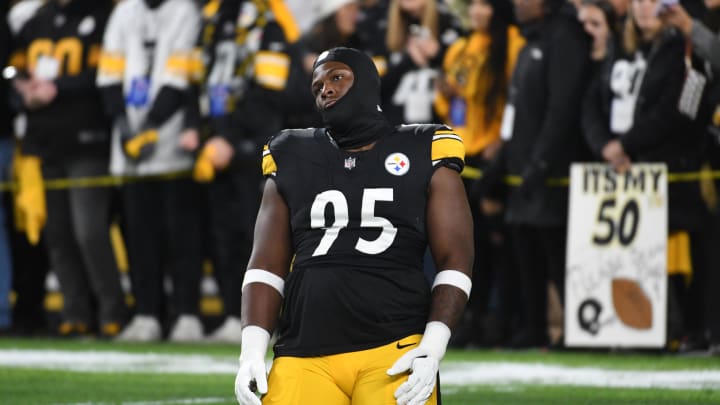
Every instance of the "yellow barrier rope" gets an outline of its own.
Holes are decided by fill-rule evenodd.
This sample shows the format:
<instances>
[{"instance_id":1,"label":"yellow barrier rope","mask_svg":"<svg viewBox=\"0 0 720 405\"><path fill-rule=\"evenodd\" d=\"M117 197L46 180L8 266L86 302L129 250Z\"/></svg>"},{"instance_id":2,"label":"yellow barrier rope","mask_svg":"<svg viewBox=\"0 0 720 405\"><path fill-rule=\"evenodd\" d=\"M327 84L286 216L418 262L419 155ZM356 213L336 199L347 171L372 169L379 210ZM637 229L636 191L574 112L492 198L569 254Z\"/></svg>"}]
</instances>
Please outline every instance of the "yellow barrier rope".
<instances>
[{"instance_id":1,"label":"yellow barrier rope","mask_svg":"<svg viewBox=\"0 0 720 405\"><path fill-rule=\"evenodd\" d=\"M720 171L708 171L668 173L668 183L687 182L692 182L704 180L715 180L720 179ZM462 177L471 180L476 180L482 177L483 173L480 169L466 165L461 174ZM551 178L547 179L547 185L554 187L565 187L569 186L570 181L568 177L559 177L557 178ZM503 178L505 183L511 186L519 186L522 182L521 176L513 175L508 175Z\"/></svg>"},{"instance_id":2,"label":"yellow barrier rope","mask_svg":"<svg viewBox=\"0 0 720 405\"><path fill-rule=\"evenodd\" d=\"M74 188L107 187L143 181L164 181L190 177L193 173L189 170L159 175L137 176L106 176L71 178L46 180L44 184L47 190L54 190ZM681 182L691 182L705 180L715 180L720 179L720 170L708 171L668 173L668 182L672 183ZM483 174L482 170L471 166L466 166L461 174L463 178L474 180L481 178ZM547 183L551 187L567 187L570 181L568 177L548 178ZM522 182L521 176L513 175L504 176L504 182L511 186L519 186ZM14 191L16 186L15 182L0 182L0 192Z\"/></svg>"},{"instance_id":3,"label":"yellow barrier rope","mask_svg":"<svg viewBox=\"0 0 720 405\"><path fill-rule=\"evenodd\" d=\"M66 178L47 180L44 183L46 190L56 190L74 188L108 187L144 181L166 181L184 178L189 178L193 175L191 170L186 170L156 175L134 176L105 176ZM16 187L16 182L0 182L0 192L14 191Z\"/></svg>"}]
</instances>

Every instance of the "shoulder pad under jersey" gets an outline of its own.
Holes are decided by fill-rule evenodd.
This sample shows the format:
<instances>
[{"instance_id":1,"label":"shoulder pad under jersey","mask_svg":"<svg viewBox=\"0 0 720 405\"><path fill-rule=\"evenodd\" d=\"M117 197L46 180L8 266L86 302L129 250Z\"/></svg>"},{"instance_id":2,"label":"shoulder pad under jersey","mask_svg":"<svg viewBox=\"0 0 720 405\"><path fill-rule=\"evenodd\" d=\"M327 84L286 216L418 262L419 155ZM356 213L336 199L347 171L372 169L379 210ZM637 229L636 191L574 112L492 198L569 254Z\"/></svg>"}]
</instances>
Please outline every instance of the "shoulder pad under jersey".
<instances>
[{"instance_id":1,"label":"shoulder pad under jersey","mask_svg":"<svg viewBox=\"0 0 720 405\"><path fill-rule=\"evenodd\" d=\"M263 147L262 158L262 170L264 176L272 176L276 175L277 169L277 165L273 156L273 152L281 152L284 150L290 150L300 148L306 143L312 140L316 131L315 127L305 129L285 129L272 136Z\"/></svg>"}]
</instances>

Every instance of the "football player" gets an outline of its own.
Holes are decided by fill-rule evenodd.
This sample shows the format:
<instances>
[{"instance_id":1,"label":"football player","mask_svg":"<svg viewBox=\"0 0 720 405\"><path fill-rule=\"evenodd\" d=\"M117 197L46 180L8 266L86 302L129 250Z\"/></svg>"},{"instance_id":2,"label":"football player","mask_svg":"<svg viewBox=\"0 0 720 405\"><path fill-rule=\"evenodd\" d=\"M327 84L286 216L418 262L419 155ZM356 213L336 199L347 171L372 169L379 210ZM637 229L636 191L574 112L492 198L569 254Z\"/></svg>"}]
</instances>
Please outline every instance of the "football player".
<instances>
[{"instance_id":1,"label":"football player","mask_svg":"<svg viewBox=\"0 0 720 405\"><path fill-rule=\"evenodd\" d=\"M267 180L256 224L253 251L243 282L242 313L242 345L234 391L240 404L301 404L354 405L439 403L438 370L449 339L470 294L473 253L472 219L459 172L463 169L464 149L461 139L443 125L391 126L380 110L380 78L371 58L356 49L334 48L319 55L314 65L311 89L326 128L281 131L264 147L262 168ZM428 282L422 270L423 253L429 244L439 271L432 282ZM274 365L266 378L265 355L271 334L278 326Z\"/></svg>"}]
</instances>

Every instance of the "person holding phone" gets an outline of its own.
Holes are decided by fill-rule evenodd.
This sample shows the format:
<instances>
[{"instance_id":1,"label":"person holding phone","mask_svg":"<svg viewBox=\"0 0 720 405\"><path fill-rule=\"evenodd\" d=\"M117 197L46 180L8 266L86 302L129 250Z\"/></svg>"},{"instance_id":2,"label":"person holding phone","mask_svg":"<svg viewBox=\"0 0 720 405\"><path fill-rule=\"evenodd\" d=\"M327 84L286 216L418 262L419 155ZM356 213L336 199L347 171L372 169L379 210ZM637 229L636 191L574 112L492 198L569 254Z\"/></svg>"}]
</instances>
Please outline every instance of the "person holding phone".
<instances>
[{"instance_id":1,"label":"person holding phone","mask_svg":"<svg viewBox=\"0 0 720 405\"><path fill-rule=\"evenodd\" d=\"M714 31L698 19L692 18L683 6L678 3L677 0L661 0L662 5L659 11L659 16L664 23L678 28L686 37L690 38L695 54L705 60L709 62L716 73L720 73L720 30L716 26ZM720 11L720 0L705 0L705 4L709 11L708 16Z\"/></svg>"}]
</instances>

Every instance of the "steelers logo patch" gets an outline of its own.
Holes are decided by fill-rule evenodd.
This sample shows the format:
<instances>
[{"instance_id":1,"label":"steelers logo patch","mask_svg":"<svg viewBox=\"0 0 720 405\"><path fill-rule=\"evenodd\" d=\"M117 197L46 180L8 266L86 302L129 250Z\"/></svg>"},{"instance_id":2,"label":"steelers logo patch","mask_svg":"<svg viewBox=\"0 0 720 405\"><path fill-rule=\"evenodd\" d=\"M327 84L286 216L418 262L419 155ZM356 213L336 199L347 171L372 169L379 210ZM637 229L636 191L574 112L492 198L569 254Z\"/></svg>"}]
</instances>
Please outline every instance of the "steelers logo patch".
<instances>
[{"instance_id":1,"label":"steelers logo patch","mask_svg":"<svg viewBox=\"0 0 720 405\"><path fill-rule=\"evenodd\" d=\"M388 172L393 175L397 176L401 176L406 174L409 170L410 166L410 162L407 156L402 153L397 152L389 155L385 160L385 167Z\"/></svg>"}]
</instances>

